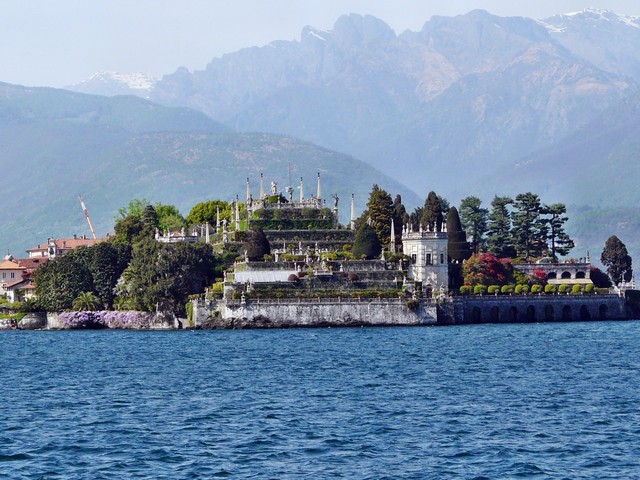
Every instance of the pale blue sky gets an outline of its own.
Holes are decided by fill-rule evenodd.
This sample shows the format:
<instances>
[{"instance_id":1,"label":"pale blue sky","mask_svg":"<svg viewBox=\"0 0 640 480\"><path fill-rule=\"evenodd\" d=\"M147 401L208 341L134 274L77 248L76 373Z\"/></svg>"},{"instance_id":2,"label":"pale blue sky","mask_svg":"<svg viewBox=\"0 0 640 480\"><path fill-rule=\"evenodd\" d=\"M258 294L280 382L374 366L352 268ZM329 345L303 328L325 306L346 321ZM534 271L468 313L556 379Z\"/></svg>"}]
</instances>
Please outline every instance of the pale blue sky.
<instances>
[{"instance_id":1,"label":"pale blue sky","mask_svg":"<svg viewBox=\"0 0 640 480\"><path fill-rule=\"evenodd\" d=\"M454 16L480 7L497 15L543 18L559 13L568 13L590 7L612 10L620 14L640 16L640 2L636 0L397 0L263 0L27 0L0 0L0 81L25 85L58 87L79 82L100 70L111 70L126 73L141 71L160 77L184 65L191 70L204 68L211 59L244 47L263 45L271 41L298 39L303 26L310 25L322 29L331 29L339 15L350 13L371 14L385 21L399 34L406 29L417 30L433 15Z\"/></svg>"}]
</instances>

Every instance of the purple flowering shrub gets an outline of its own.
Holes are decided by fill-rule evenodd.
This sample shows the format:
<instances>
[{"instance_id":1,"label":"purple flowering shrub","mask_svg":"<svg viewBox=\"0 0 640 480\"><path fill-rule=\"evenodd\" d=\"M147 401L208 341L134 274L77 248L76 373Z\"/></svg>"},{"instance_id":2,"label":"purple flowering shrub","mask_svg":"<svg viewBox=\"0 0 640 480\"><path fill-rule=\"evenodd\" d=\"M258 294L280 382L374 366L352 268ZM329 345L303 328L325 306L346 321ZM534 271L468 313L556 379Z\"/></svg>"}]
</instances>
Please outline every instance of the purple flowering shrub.
<instances>
[{"instance_id":1,"label":"purple flowering shrub","mask_svg":"<svg viewBox=\"0 0 640 480\"><path fill-rule=\"evenodd\" d=\"M122 329L146 329L151 326L153 319L153 315L147 312L127 311L75 311L73 312L65 312L58 315L58 320L61 327L67 329L97 329L101 328Z\"/></svg>"}]
</instances>

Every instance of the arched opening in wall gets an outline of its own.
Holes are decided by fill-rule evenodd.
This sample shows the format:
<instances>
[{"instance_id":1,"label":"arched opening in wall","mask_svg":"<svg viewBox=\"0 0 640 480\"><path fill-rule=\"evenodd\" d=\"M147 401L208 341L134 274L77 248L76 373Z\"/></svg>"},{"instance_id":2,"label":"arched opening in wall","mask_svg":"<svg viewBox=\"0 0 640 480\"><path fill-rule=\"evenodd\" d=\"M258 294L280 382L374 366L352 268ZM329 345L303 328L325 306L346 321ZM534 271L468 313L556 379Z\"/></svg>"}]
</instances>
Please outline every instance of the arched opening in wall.
<instances>
[{"instance_id":1,"label":"arched opening in wall","mask_svg":"<svg viewBox=\"0 0 640 480\"><path fill-rule=\"evenodd\" d=\"M471 315L471 319L472 323L481 323L482 318L481 315L481 311L480 307L476 306L472 309Z\"/></svg>"},{"instance_id":2,"label":"arched opening in wall","mask_svg":"<svg viewBox=\"0 0 640 480\"><path fill-rule=\"evenodd\" d=\"M581 271L576 273L576 279L585 279L586 277L586 273Z\"/></svg>"},{"instance_id":3,"label":"arched opening in wall","mask_svg":"<svg viewBox=\"0 0 640 480\"><path fill-rule=\"evenodd\" d=\"M562 320L565 321L570 321L572 320L572 316L571 307L572 306L566 305L562 307Z\"/></svg>"},{"instance_id":4,"label":"arched opening in wall","mask_svg":"<svg viewBox=\"0 0 640 480\"><path fill-rule=\"evenodd\" d=\"M545 305L544 310L545 321L554 321L555 319L555 314L554 309L552 305Z\"/></svg>"},{"instance_id":5,"label":"arched opening in wall","mask_svg":"<svg viewBox=\"0 0 640 480\"><path fill-rule=\"evenodd\" d=\"M499 307L495 306L493 306L490 311L490 321L493 322L499 322L500 320L500 316Z\"/></svg>"},{"instance_id":6,"label":"arched opening in wall","mask_svg":"<svg viewBox=\"0 0 640 480\"><path fill-rule=\"evenodd\" d=\"M591 317L588 309L586 305L582 305L580 308L580 319L584 321L592 319L591 318Z\"/></svg>"},{"instance_id":7,"label":"arched opening in wall","mask_svg":"<svg viewBox=\"0 0 640 480\"><path fill-rule=\"evenodd\" d=\"M562 272L561 277L563 279L571 279L571 272L567 271L563 271L565 272Z\"/></svg>"},{"instance_id":8,"label":"arched opening in wall","mask_svg":"<svg viewBox=\"0 0 640 480\"><path fill-rule=\"evenodd\" d=\"M607 305L603 304L602 303L599 307L599 309L600 319L604 320L608 318L608 309Z\"/></svg>"},{"instance_id":9,"label":"arched opening in wall","mask_svg":"<svg viewBox=\"0 0 640 480\"><path fill-rule=\"evenodd\" d=\"M527 308L526 315L526 320L529 322L533 322L536 320L535 313L535 308L533 305L529 305Z\"/></svg>"},{"instance_id":10,"label":"arched opening in wall","mask_svg":"<svg viewBox=\"0 0 640 480\"><path fill-rule=\"evenodd\" d=\"M556 272L549 272L547 276L547 279L556 279L557 277L557 276Z\"/></svg>"},{"instance_id":11,"label":"arched opening in wall","mask_svg":"<svg viewBox=\"0 0 640 480\"><path fill-rule=\"evenodd\" d=\"M517 322L518 318L518 311L516 307L515 306L511 306L508 311L508 321L511 322Z\"/></svg>"}]
</instances>

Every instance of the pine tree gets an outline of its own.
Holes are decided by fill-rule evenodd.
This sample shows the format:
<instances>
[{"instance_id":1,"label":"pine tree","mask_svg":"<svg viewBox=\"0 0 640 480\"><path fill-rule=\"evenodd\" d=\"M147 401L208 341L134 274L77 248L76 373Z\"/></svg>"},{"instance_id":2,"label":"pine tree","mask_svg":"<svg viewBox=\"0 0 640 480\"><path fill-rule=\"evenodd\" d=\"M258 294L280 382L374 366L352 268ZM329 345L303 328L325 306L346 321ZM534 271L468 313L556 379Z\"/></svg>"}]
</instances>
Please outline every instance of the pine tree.
<instances>
[{"instance_id":1,"label":"pine tree","mask_svg":"<svg viewBox=\"0 0 640 480\"><path fill-rule=\"evenodd\" d=\"M435 192L431 191L426 198L421 219L421 224L424 229L431 231L441 231L443 220L441 201Z\"/></svg>"},{"instance_id":2,"label":"pine tree","mask_svg":"<svg viewBox=\"0 0 640 480\"><path fill-rule=\"evenodd\" d=\"M623 280L630 281L632 277L632 260L628 253L626 246L617 236L613 235L607 239L605 246L601 255L601 262L607 268L607 272L615 284L619 284Z\"/></svg>"},{"instance_id":3,"label":"pine tree","mask_svg":"<svg viewBox=\"0 0 640 480\"><path fill-rule=\"evenodd\" d=\"M513 221L512 233L515 245L518 255L523 256L528 261L532 255L538 257L542 255L542 251L546 248L547 227L541 218L542 207L538 195L528 192L516 196L514 204L515 210L512 215Z\"/></svg>"},{"instance_id":4,"label":"pine tree","mask_svg":"<svg viewBox=\"0 0 640 480\"><path fill-rule=\"evenodd\" d=\"M468 235L472 239L470 243L473 253L478 253L483 242L483 237L487 231L488 209L482 208L480 198L473 196L469 196L461 200L460 209L460 217L462 222L462 226Z\"/></svg>"},{"instance_id":5,"label":"pine tree","mask_svg":"<svg viewBox=\"0 0 640 480\"><path fill-rule=\"evenodd\" d=\"M502 258L515 256L515 251L511 234L511 216L509 210L509 205L513 204L513 199L506 197L501 197L495 196L491 204L492 208L488 221L488 229L487 246L489 251L493 253L496 257Z\"/></svg>"},{"instance_id":6,"label":"pine tree","mask_svg":"<svg viewBox=\"0 0 640 480\"><path fill-rule=\"evenodd\" d=\"M564 230L564 225L568 219L566 215L566 206L560 202L549 206L543 206L542 211L542 215L548 215L548 218L544 218L543 221L547 226L547 239L550 243L551 257L554 261L558 261L557 254L564 256L568 254L571 249L575 246L574 242Z\"/></svg>"}]
</instances>

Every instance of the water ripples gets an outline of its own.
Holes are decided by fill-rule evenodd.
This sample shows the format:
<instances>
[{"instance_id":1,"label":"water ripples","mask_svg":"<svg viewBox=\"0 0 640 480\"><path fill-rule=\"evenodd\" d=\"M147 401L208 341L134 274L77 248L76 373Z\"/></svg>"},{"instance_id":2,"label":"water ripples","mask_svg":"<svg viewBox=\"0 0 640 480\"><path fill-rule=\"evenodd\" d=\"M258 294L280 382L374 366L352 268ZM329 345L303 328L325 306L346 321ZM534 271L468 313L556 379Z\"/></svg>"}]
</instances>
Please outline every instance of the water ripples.
<instances>
[{"instance_id":1,"label":"water ripples","mask_svg":"<svg viewBox=\"0 0 640 480\"><path fill-rule=\"evenodd\" d=\"M340 329L264 331L177 332L0 332L0 477L45 479L196 478L347 478L351 479L424 478L640 478L640 363L640 331L639 322L494 325L436 328Z\"/></svg>"}]
</instances>

